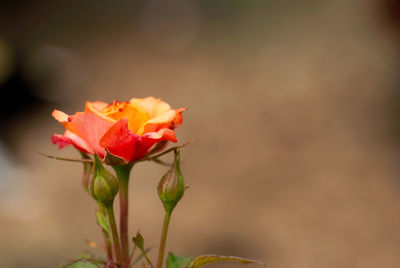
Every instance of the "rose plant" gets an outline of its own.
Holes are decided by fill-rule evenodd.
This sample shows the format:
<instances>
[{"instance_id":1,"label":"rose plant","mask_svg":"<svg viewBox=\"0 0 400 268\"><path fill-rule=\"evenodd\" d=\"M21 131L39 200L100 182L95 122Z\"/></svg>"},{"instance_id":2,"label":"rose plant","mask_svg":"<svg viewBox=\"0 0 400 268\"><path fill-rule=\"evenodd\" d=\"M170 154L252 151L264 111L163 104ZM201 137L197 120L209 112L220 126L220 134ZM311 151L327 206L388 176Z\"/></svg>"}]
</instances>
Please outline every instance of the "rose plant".
<instances>
[{"instance_id":1,"label":"rose plant","mask_svg":"<svg viewBox=\"0 0 400 268\"><path fill-rule=\"evenodd\" d=\"M134 98L126 102L114 101L109 104L99 101L86 103L84 111L69 115L58 110L52 111L52 116L64 126L65 130L64 135L56 134L52 135L52 142L62 148L72 144L81 154L83 158L77 159L64 158L44 155L59 160L82 162L84 166L83 179L83 187L94 199L98 203L97 222L103 232L105 248L107 255L105 259L100 259L89 256L82 256L62 266L70 268L94 268L98 267L121 268L134 267L141 259L145 259L141 266L153 268L153 263L147 255L143 237L139 232L130 241L128 215L129 195L128 190L130 171L136 163L144 161L153 161L160 164L169 165L169 169L159 182L157 189L159 197L164 207L164 220L159 248L158 258L155 267L159 268L163 266L166 241L169 223L173 210L182 198L186 189L180 166L180 149L186 144L166 149L168 142L177 142L175 130L182 122L182 114L187 108L172 109L169 104L152 97L142 98ZM169 253L164 267L171 268L193 268L219 261L237 261L243 263L262 263L258 261L249 259L229 256L207 255L189 258ZM118 230L113 208L114 200L118 194L120 214ZM164 163L159 157L171 152L175 153L172 165ZM110 165L115 171L115 175L104 167L104 164ZM140 251L136 255L135 248Z\"/></svg>"}]
</instances>

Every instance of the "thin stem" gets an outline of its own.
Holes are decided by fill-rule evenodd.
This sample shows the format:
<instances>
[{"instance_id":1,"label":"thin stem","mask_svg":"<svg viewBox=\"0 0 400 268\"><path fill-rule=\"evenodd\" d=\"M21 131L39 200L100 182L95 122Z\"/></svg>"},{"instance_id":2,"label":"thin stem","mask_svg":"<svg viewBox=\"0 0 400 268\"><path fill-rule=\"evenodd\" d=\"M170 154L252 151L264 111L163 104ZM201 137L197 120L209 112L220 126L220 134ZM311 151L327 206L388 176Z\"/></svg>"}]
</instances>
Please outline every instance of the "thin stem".
<instances>
[{"instance_id":1,"label":"thin stem","mask_svg":"<svg viewBox=\"0 0 400 268\"><path fill-rule=\"evenodd\" d=\"M114 251L117 261L118 264L121 264L122 259L121 254L120 242L119 241L117 228L113 209L113 204L106 206L107 212L109 218L113 241Z\"/></svg>"},{"instance_id":2,"label":"thin stem","mask_svg":"<svg viewBox=\"0 0 400 268\"><path fill-rule=\"evenodd\" d=\"M105 244L107 254L107 258L110 263L113 261L112 246L111 240L110 239L106 231L104 230L102 230L106 245Z\"/></svg>"},{"instance_id":3,"label":"thin stem","mask_svg":"<svg viewBox=\"0 0 400 268\"><path fill-rule=\"evenodd\" d=\"M179 146L172 147L165 151L156 155L149 157L145 157L137 161L138 162L146 161L150 161L154 159L156 159L172 151L174 151L178 149L182 148L193 143L195 139L193 137L190 141Z\"/></svg>"},{"instance_id":4,"label":"thin stem","mask_svg":"<svg viewBox=\"0 0 400 268\"><path fill-rule=\"evenodd\" d=\"M115 166L114 168L120 183L119 187L120 207L120 237L122 253L122 261L123 259L122 267L129 267L130 258L129 253L129 241L128 222L129 200L128 189L129 191L129 178L132 165L125 165L123 166Z\"/></svg>"},{"instance_id":5,"label":"thin stem","mask_svg":"<svg viewBox=\"0 0 400 268\"><path fill-rule=\"evenodd\" d=\"M107 254L107 258L109 262L109 263L113 263L112 242L111 244L110 236L107 231L102 228L104 227L101 227L103 235L105 242L105 246ZM107 211L104 205L100 202L98 202L98 204L100 211L103 215L107 215Z\"/></svg>"},{"instance_id":6,"label":"thin stem","mask_svg":"<svg viewBox=\"0 0 400 268\"><path fill-rule=\"evenodd\" d=\"M76 162L89 163L93 163L93 160L91 159L80 159L70 158L58 157L49 155L39 152L37 153L45 157L52 159L65 161Z\"/></svg>"},{"instance_id":7,"label":"thin stem","mask_svg":"<svg viewBox=\"0 0 400 268\"><path fill-rule=\"evenodd\" d=\"M132 261L131 266L133 266L143 258L151 249L152 248L146 248L148 249L144 250L144 252L137 257L136 258L136 259ZM151 266L152 267L153 267L150 260L148 262Z\"/></svg>"},{"instance_id":8,"label":"thin stem","mask_svg":"<svg viewBox=\"0 0 400 268\"><path fill-rule=\"evenodd\" d=\"M167 212L165 215L164 219L163 228L161 236L158 259L157 263L156 268L161 268L163 262L165 249L167 237L168 228L171 214Z\"/></svg>"}]
</instances>

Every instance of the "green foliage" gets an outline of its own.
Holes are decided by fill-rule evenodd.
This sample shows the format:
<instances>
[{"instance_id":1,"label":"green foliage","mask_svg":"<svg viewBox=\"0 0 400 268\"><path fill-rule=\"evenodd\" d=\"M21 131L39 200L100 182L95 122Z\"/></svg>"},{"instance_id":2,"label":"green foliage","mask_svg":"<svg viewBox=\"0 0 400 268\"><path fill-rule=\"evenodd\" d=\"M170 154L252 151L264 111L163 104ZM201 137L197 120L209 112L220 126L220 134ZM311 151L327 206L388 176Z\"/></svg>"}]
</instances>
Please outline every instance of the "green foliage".
<instances>
[{"instance_id":1,"label":"green foliage","mask_svg":"<svg viewBox=\"0 0 400 268\"><path fill-rule=\"evenodd\" d=\"M89 253L83 253L79 255L79 257L78 255L76 259L79 259L77 260L82 259L91 259L94 257Z\"/></svg>"},{"instance_id":2,"label":"green foliage","mask_svg":"<svg viewBox=\"0 0 400 268\"><path fill-rule=\"evenodd\" d=\"M193 258L190 258L182 256L176 255L170 252L167 258L166 263L166 267L169 268L178 268L185 267L191 262Z\"/></svg>"},{"instance_id":3,"label":"green foliage","mask_svg":"<svg viewBox=\"0 0 400 268\"><path fill-rule=\"evenodd\" d=\"M150 250L145 250L144 247L144 239L142 235L141 235L139 231L138 231L135 237L132 238L134 245L140 249L144 258L145 258L148 264L152 267L153 267L153 265L151 261L147 255L146 253Z\"/></svg>"},{"instance_id":4,"label":"green foliage","mask_svg":"<svg viewBox=\"0 0 400 268\"><path fill-rule=\"evenodd\" d=\"M144 251L144 239L140 232L138 231L135 238L134 236L132 239L135 245L142 251Z\"/></svg>"},{"instance_id":5,"label":"green foliage","mask_svg":"<svg viewBox=\"0 0 400 268\"><path fill-rule=\"evenodd\" d=\"M100 266L101 265L97 264L94 262L86 260L80 260L75 262L63 267L66 268L99 268Z\"/></svg>"},{"instance_id":6,"label":"green foliage","mask_svg":"<svg viewBox=\"0 0 400 268\"><path fill-rule=\"evenodd\" d=\"M195 268L209 264L222 261L234 261L239 262L244 264L253 263L257 263L262 265L266 267L266 265L259 261L251 259L232 256L207 255L204 255L192 258L180 256L172 253L169 253L167 260L167 268Z\"/></svg>"},{"instance_id":7,"label":"green foliage","mask_svg":"<svg viewBox=\"0 0 400 268\"><path fill-rule=\"evenodd\" d=\"M229 256L209 255L203 255L195 258L189 263L188 267L190 268L194 268L216 262L225 261L234 261L239 262L245 264L252 263L256 263L264 265L265 267L267 266L263 263L259 261L246 258L237 257L233 256Z\"/></svg>"},{"instance_id":8,"label":"green foliage","mask_svg":"<svg viewBox=\"0 0 400 268\"><path fill-rule=\"evenodd\" d=\"M101 211L97 211L96 213L97 217L97 222L105 232L109 235L110 235L110 229L108 215L104 215Z\"/></svg>"}]
</instances>

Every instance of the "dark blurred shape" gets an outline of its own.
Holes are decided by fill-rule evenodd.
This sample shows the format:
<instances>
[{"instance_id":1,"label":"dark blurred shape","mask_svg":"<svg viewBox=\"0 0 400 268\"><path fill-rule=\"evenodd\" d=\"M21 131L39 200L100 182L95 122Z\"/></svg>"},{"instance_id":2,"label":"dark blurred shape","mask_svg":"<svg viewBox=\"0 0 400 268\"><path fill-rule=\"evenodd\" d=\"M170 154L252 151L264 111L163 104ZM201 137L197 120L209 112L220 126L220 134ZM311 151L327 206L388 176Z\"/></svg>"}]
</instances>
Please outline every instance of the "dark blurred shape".
<instances>
[{"instance_id":1,"label":"dark blurred shape","mask_svg":"<svg viewBox=\"0 0 400 268\"><path fill-rule=\"evenodd\" d=\"M22 117L29 118L37 109L45 104L45 101L36 95L37 90L37 86L28 76L24 68L23 61L24 57L23 53L15 53L12 56L14 62L2 62L2 65L13 65L11 66L3 66L6 68L10 68L11 70L7 76L3 77L2 81L0 81L0 90L3 100L0 106L0 125L2 126L0 129L0 138L12 152L13 142L13 129L15 125Z\"/></svg>"},{"instance_id":2,"label":"dark blurred shape","mask_svg":"<svg viewBox=\"0 0 400 268\"><path fill-rule=\"evenodd\" d=\"M397 28L397 30L400 30L400 1L398 0L386 0L381 2L383 6L384 14L385 19L393 26Z\"/></svg>"},{"instance_id":3,"label":"dark blurred shape","mask_svg":"<svg viewBox=\"0 0 400 268\"><path fill-rule=\"evenodd\" d=\"M390 41L395 43L400 44L400 0L386 0L382 1L378 0L376 2L379 8L378 10L379 14L378 17L384 25L385 28L389 28L388 37ZM392 90L392 95L390 99L389 112L391 114L390 118L392 121L390 125L393 130L395 140L400 144L400 124L398 120L400 116L400 78L399 80L400 72ZM400 68L399 55L400 57L400 47L397 45L397 64Z\"/></svg>"}]
</instances>

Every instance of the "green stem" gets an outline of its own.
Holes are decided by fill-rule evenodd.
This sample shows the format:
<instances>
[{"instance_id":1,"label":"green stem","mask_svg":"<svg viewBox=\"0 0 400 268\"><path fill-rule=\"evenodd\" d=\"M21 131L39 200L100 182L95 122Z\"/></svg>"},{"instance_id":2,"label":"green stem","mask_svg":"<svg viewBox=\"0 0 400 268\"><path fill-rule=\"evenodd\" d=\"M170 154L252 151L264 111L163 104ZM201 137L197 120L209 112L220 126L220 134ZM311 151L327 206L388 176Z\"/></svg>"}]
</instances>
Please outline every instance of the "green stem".
<instances>
[{"instance_id":1,"label":"green stem","mask_svg":"<svg viewBox=\"0 0 400 268\"><path fill-rule=\"evenodd\" d=\"M166 212L164 219L163 228L161 236L158 259L157 263L156 268L161 268L163 262L165 249L167 237L168 228L170 219L171 213Z\"/></svg>"},{"instance_id":2,"label":"green stem","mask_svg":"<svg viewBox=\"0 0 400 268\"><path fill-rule=\"evenodd\" d=\"M111 241L106 231L104 230L102 230L105 241L106 246L107 258L110 263L114 262L113 261L112 246L112 245Z\"/></svg>"},{"instance_id":3,"label":"green stem","mask_svg":"<svg viewBox=\"0 0 400 268\"><path fill-rule=\"evenodd\" d=\"M119 180L119 187L120 209L120 237L122 253L122 267L129 267L130 258L129 253L129 241L128 222L129 200L129 194L128 196L129 186L129 182L130 172L133 165L126 165L122 166L115 166L114 169L116 173Z\"/></svg>"},{"instance_id":4,"label":"green stem","mask_svg":"<svg viewBox=\"0 0 400 268\"><path fill-rule=\"evenodd\" d=\"M110 263L114 262L113 261L112 245L109 234L108 234L106 230L105 230L101 227L105 242L105 245L107 254L107 258ZM100 202L98 202L98 205L100 210L103 215L107 215L107 211L104 205Z\"/></svg>"},{"instance_id":5,"label":"green stem","mask_svg":"<svg viewBox=\"0 0 400 268\"><path fill-rule=\"evenodd\" d=\"M117 228L113 209L113 205L112 204L106 206L107 212L109 218L113 241L114 251L117 261L118 265L122 263L121 251Z\"/></svg>"}]
</instances>

